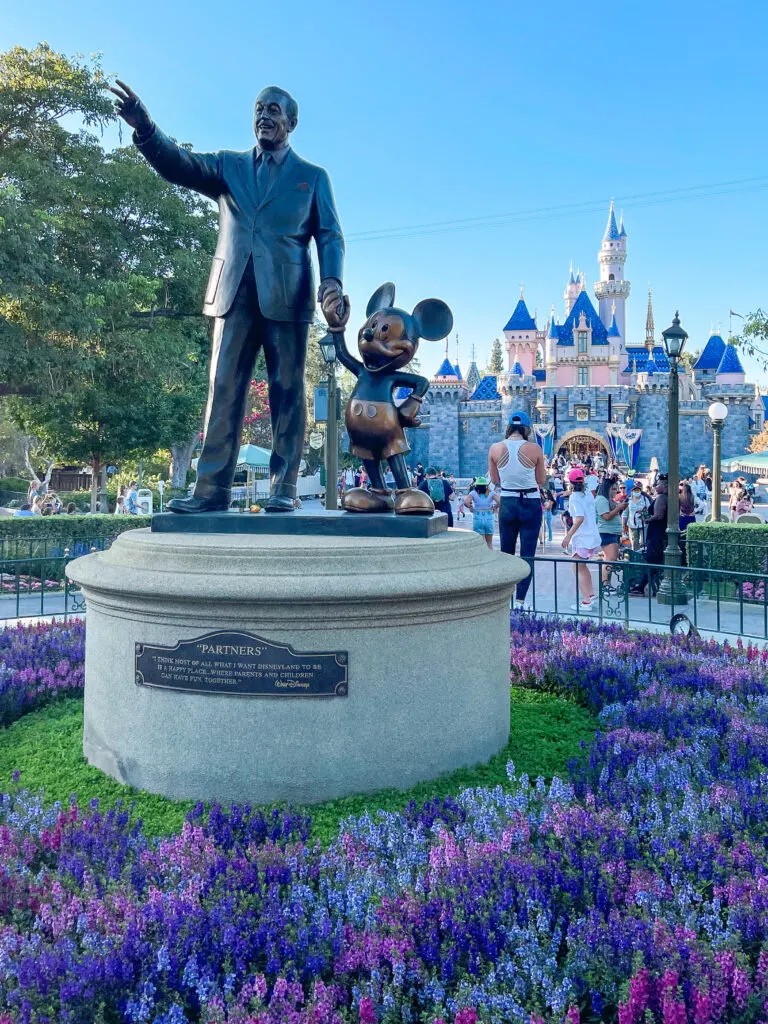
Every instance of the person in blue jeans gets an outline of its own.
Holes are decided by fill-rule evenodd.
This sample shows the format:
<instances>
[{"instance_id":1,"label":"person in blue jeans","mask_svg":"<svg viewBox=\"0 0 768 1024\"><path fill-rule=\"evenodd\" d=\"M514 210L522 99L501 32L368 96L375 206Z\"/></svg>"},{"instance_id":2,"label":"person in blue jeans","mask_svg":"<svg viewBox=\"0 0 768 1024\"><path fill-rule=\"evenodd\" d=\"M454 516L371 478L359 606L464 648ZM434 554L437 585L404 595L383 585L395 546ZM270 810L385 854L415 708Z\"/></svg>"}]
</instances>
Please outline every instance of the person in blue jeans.
<instances>
[{"instance_id":1,"label":"person in blue jeans","mask_svg":"<svg viewBox=\"0 0 768 1024\"><path fill-rule=\"evenodd\" d=\"M531 421L525 411L510 415L505 440L493 444L489 451L489 475L499 489L500 500L499 525L501 551L513 555L520 539L520 556L530 563L531 572L516 585L515 607L519 610L524 608L533 573L533 563L543 515L541 491L546 479L546 470L543 450L535 443L530 441Z\"/></svg>"},{"instance_id":2,"label":"person in blue jeans","mask_svg":"<svg viewBox=\"0 0 768 1024\"><path fill-rule=\"evenodd\" d=\"M543 549L545 541L545 529L547 534L547 539L551 542L553 538L552 529L553 511L556 507L556 502L553 492L547 488L543 488L541 492L541 498L543 513L543 519L540 531L540 542Z\"/></svg>"}]
</instances>

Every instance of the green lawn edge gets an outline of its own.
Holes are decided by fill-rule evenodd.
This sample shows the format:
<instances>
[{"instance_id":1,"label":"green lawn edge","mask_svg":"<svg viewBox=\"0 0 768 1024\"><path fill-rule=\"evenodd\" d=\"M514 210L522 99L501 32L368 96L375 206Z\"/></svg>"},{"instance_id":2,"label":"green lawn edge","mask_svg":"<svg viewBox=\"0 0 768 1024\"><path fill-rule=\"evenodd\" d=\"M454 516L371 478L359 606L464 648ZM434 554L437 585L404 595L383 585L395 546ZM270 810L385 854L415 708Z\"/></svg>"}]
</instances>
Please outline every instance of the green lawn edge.
<instances>
[{"instance_id":1,"label":"green lawn edge","mask_svg":"<svg viewBox=\"0 0 768 1024\"><path fill-rule=\"evenodd\" d=\"M517 774L527 773L531 778L564 775L569 760L582 754L582 743L590 743L598 724L595 718L585 709L561 697L519 687L511 687L510 741L499 753L483 764L461 769L404 790L388 789L334 800L301 808L312 817L312 838L327 844L338 832L339 823L345 818L375 811L399 812L412 800L420 805L431 799L455 795L465 788L508 786L507 763L513 760ZM118 801L132 806L132 816L142 819L147 836L163 836L178 831L194 801L175 801L134 789L114 781L86 762L82 754L83 699L75 697L58 701L26 716L0 732L0 789L5 788L15 770L21 773L18 785L31 791L44 790L46 805L59 801L66 804L74 793L81 807L87 809L91 800L98 797L101 810L113 808Z\"/></svg>"}]
</instances>

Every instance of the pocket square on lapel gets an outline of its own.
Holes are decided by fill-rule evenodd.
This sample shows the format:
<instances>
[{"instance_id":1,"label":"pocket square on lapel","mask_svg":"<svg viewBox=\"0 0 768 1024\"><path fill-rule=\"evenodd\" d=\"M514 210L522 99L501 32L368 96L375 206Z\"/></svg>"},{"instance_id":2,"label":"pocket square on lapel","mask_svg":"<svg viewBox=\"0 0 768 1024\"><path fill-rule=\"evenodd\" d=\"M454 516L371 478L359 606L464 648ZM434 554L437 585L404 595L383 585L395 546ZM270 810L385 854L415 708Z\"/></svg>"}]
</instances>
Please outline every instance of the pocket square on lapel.
<instances>
[{"instance_id":1,"label":"pocket square on lapel","mask_svg":"<svg viewBox=\"0 0 768 1024\"><path fill-rule=\"evenodd\" d=\"M309 183L305 182L301 182L296 185L297 190L308 191L310 187Z\"/></svg>"}]
</instances>

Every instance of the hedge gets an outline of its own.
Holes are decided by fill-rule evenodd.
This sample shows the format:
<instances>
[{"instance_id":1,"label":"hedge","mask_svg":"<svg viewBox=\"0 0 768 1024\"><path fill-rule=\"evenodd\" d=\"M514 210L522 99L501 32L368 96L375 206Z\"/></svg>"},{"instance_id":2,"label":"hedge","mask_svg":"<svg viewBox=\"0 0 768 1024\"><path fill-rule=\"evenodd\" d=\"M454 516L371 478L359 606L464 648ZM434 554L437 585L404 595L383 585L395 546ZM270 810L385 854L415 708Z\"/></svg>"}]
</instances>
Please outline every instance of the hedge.
<instances>
[{"instance_id":1,"label":"hedge","mask_svg":"<svg viewBox=\"0 0 768 1024\"><path fill-rule=\"evenodd\" d=\"M738 573L749 573L766 574L768 570L768 524L739 524L727 522L702 522L689 525L686 532L686 544L689 566L730 571Z\"/></svg>"},{"instance_id":2,"label":"hedge","mask_svg":"<svg viewBox=\"0 0 768 1024\"><path fill-rule=\"evenodd\" d=\"M106 546L123 531L149 526L151 521L150 516L114 515L62 515L51 516L17 517L0 517L0 556L5 559L61 557L67 547L72 556L85 553L93 546L100 548ZM5 571L10 571L6 565Z\"/></svg>"}]
</instances>

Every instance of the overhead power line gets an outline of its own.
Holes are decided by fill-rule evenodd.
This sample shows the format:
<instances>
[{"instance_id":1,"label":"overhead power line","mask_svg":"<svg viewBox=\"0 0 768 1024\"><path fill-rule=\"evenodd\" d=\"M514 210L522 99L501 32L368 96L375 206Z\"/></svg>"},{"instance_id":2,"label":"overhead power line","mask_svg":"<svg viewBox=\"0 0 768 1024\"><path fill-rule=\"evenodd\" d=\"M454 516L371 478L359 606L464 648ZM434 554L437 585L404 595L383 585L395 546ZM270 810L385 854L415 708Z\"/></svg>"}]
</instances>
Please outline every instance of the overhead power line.
<instances>
[{"instance_id":1,"label":"overhead power line","mask_svg":"<svg viewBox=\"0 0 768 1024\"><path fill-rule=\"evenodd\" d=\"M535 220L545 220L570 215L597 212L606 208L608 200L604 197L599 199L567 204L545 206L529 209L469 218L455 218L450 220L355 232L346 235L345 240L349 242L382 240L421 236L476 228L500 226L511 223ZM614 197L615 204L626 209L632 209L732 194L741 194L768 190L768 175L714 183Z\"/></svg>"}]
</instances>

